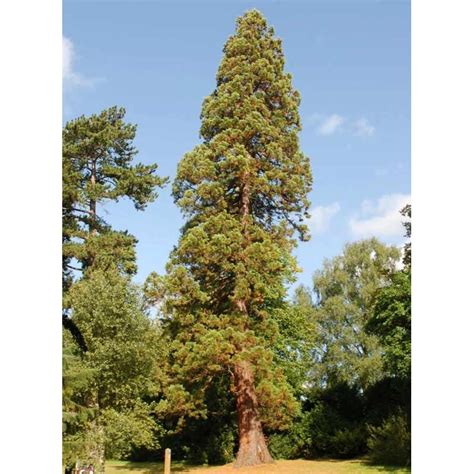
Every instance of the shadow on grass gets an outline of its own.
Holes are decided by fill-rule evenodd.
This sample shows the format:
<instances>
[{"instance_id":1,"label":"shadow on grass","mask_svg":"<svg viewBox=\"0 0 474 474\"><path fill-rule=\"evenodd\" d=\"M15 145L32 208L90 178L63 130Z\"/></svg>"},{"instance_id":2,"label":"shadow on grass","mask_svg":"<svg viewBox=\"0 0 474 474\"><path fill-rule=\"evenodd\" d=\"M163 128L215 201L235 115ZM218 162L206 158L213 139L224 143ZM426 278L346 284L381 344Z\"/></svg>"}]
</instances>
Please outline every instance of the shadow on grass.
<instances>
[{"instance_id":1,"label":"shadow on grass","mask_svg":"<svg viewBox=\"0 0 474 474\"><path fill-rule=\"evenodd\" d=\"M134 472L142 474L163 474L164 466L163 462L149 462L119 461L110 461L106 466L106 473L114 474L124 472ZM190 473L199 468L211 467L213 466L189 464L184 461L171 461L171 472L188 472Z\"/></svg>"},{"instance_id":2,"label":"shadow on grass","mask_svg":"<svg viewBox=\"0 0 474 474\"><path fill-rule=\"evenodd\" d=\"M384 472L382 473L394 472L398 473L403 472L410 473L412 468L405 466L392 466L386 465L374 464L369 460L365 458L361 458L345 460L329 458L321 458L319 459L326 462L335 463L342 463L340 462L352 463L356 465L362 465L368 468L373 472Z\"/></svg>"},{"instance_id":3,"label":"shadow on grass","mask_svg":"<svg viewBox=\"0 0 474 474\"><path fill-rule=\"evenodd\" d=\"M123 462L119 464L113 464L109 466L109 472L112 468L117 473L121 471L131 472L135 472L143 474L162 474L164 469L163 463L149 463L127 462ZM192 472L191 468L195 468L198 466L186 465L182 463L172 463L171 470L174 473L182 472L185 473Z\"/></svg>"},{"instance_id":4,"label":"shadow on grass","mask_svg":"<svg viewBox=\"0 0 474 474\"><path fill-rule=\"evenodd\" d=\"M364 465L368 467L369 467L376 472L398 472L402 471L411 472L411 471L410 467L404 466L398 466L378 465L371 462L367 459L360 459L359 462Z\"/></svg>"}]
</instances>

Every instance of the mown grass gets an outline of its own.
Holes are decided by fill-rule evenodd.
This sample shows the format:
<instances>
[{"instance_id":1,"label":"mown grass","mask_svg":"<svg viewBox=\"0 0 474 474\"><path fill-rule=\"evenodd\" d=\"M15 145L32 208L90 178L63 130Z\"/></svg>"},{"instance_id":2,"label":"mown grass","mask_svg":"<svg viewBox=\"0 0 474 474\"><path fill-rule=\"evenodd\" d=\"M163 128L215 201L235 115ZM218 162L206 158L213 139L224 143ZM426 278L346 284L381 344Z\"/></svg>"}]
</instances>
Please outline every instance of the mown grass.
<instances>
[{"instance_id":1,"label":"mown grass","mask_svg":"<svg viewBox=\"0 0 474 474\"><path fill-rule=\"evenodd\" d=\"M369 465L364 459L346 461L336 460L317 460L311 461L305 460L283 461L278 461L274 464L258 466L258 467L234 470L231 465L219 466L194 466L184 463L176 461L172 462L171 473L215 474L224 473L247 474L352 474L368 474L383 473L404 474L412 472L407 468L399 468L383 466L375 466ZM163 463L135 463L123 461L108 461L106 464L106 474L163 474Z\"/></svg>"}]
</instances>

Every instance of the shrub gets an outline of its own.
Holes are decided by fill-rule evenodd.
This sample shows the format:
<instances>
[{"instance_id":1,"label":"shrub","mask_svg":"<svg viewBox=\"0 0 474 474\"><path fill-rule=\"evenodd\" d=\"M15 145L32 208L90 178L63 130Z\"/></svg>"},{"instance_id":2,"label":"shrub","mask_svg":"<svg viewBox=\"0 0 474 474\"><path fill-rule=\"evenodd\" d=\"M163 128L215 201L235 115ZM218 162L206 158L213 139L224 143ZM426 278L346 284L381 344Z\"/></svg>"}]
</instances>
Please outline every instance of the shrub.
<instances>
[{"instance_id":1,"label":"shrub","mask_svg":"<svg viewBox=\"0 0 474 474\"><path fill-rule=\"evenodd\" d=\"M308 450L311 445L311 437L305 415L302 416L295 419L291 427L286 431L282 433L275 433L269 436L268 445L271 455L276 459L295 459L301 457L308 457Z\"/></svg>"},{"instance_id":2,"label":"shrub","mask_svg":"<svg viewBox=\"0 0 474 474\"><path fill-rule=\"evenodd\" d=\"M365 451L367 444L367 430L361 425L342 429L337 431L331 436L328 439L329 450L332 455L339 458L351 458L359 455Z\"/></svg>"},{"instance_id":3,"label":"shrub","mask_svg":"<svg viewBox=\"0 0 474 474\"><path fill-rule=\"evenodd\" d=\"M411 455L411 436L410 429L407 417L400 413L388 418L381 426L377 427L369 426L369 432L370 434L368 442L369 452L369 458L373 464L383 464L399 466L406 466L410 465Z\"/></svg>"},{"instance_id":4,"label":"shrub","mask_svg":"<svg viewBox=\"0 0 474 474\"><path fill-rule=\"evenodd\" d=\"M324 390L315 391L308 405L305 420L310 439L310 443L307 450L307 457L314 457L327 456L339 458L348 458L360 455L366 452L367 431L365 427L363 398L358 390L345 384L340 384Z\"/></svg>"},{"instance_id":5,"label":"shrub","mask_svg":"<svg viewBox=\"0 0 474 474\"><path fill-rule=\"evenodd\" d=\"M235 434L232 426L230 427L226 427L220 432L211 436L208 442L206 451L209 464L214 465L225 464L231 462L234 458L234 451L236 443Z\"/></svg>"}]
</instances>

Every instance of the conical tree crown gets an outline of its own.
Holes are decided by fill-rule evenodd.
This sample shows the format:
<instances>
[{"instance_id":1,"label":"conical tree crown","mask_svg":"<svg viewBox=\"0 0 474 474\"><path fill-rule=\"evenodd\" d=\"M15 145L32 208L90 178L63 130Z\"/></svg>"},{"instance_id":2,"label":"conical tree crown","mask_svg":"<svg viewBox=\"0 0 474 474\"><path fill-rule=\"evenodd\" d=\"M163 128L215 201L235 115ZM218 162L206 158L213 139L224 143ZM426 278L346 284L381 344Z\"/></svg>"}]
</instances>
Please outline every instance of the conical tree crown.
<instances>
[{"instance_id":1,"label":"conical tree crown","mask_svg":"<svg viewBox=\"0 0 474 474\"><path fill-rule=\"evenodd\" d=\"M224 55L217 74L217 88L204 102L201 115L202 120L201 133L204 143L185 155L179 166L174 192L178 203L188 215L194 216L198 214L211 215L224 211L234 215L240 213L243 181L247 184L250 198L250 213L254 221L268 230L279 221L284 220L296 228L304 237L306 229L301 224L303 214L307 211L308 203L306 196L310 189L311 179L309 160L299 150L298 133L301 127L298 111L301 96L292 87L290 74L284 72L284 58L280 39L276 38L260 12L252 10L237 20L236 34L229 38L224 48Z\"/></svg>"},{"instance_id":2,"label":"conical tree crown","mask_svg":"<svg viewBox=\"0 0 474 474\"><path fill-rule=\"evenodd\" d=\"M186 266L194 280L207 295L207 307L214 313L230 313L238 301L245 301L249 314L257 315L269 301L276 301L285 296L284 282L292 276L297 268L291 253L295 243L292 238L295 229L303 239L308 231L302 221L310 204L306 198L312 184L309 160L299 149L298 133L301 127L298 111L300 96L292 87L290 74L284 72L284 58L280 41L258 11L252 10L237 20L236 33L228 39L224 48L224 55L217 74L217 88L204 101L201 116L202 120L201 135L204 141L184 156L179 165L173 191L176 201L188 218L180 243L172 258L172 265ZM184 299L190 302L189 291Z\"/></svg>"}]
</instances>

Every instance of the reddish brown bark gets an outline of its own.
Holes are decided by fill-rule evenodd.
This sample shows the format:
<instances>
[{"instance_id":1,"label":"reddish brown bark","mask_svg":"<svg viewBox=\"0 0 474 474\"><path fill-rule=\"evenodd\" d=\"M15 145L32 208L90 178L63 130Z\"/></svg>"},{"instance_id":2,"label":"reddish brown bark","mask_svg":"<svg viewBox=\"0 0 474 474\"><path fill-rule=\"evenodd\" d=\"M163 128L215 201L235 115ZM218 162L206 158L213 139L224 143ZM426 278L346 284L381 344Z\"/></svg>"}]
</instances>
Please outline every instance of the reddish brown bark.
<instances>
[{"instance_id":1,"label":"reddish brown bark","mask_svg":"<svg viewBox=\"0 0 474 474\"><path fill-rule=\"evenodd\" d=\"M258 415L258 406L252 368L249 362L243 361L236 364L234 371L234 380L236 391L237 408L239 429L239 449L234 466L236 468L274 462L269 452Z\"/></svg>"},{"instance_id":2,"label":"reddish brown bark","mask_svg":"<svg viewBox=\"0 0 474 474\"><path fill-rule=\"evenodd\" d=\"M240 361L234 367L233 371L239 430L239 448L236 460L234 464L235 468L273 462L266 443L258 413L258 404L252 366L248 361ZM247 171L242 177L242 187L240 199L240 212L245 245L250 245L249 226L250 201L249 175ZM248 317L248 302L244 299L240 299L235 302L238 311Z\"/></svg>"}]
</instances>

